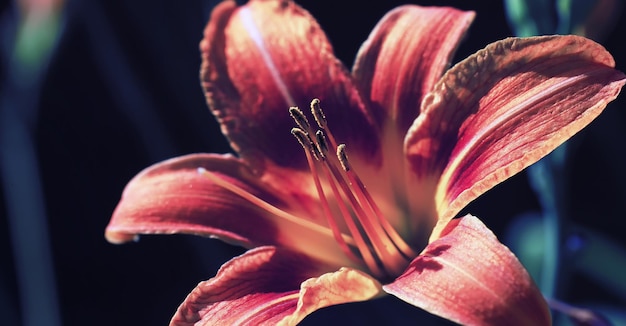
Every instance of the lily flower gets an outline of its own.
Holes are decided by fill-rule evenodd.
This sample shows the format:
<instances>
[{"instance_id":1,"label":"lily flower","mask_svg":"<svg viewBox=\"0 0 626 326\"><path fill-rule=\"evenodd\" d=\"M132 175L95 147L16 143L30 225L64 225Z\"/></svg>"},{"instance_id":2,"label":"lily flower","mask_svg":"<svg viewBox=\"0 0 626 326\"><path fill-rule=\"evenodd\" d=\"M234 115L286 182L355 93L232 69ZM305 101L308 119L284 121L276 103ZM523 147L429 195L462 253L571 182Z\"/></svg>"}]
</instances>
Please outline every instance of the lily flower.
<instances>
[{"instance_id":1,"label":"lily flower","mask_svg":"<svg viewBox=\"0 0 626 326\"><path fill-rule=\"evenodd\" d=\"M202 55L201 80L208 104L237 154L193 154L164 161L144 170L129 182L106 230L106 238L114 244L136 240L139 234L185 233L213 237L250 249L222 266L215 277L201 283L188 295L171 320L171 325L256 324L294 325L319 308L391 295L434 314L462 324L548 325L551 317L546 302L519 261L476 216L456 216L473 199L543 157L596 118L626 82L626 76L615 69L613 57L599 44L579 36L553 36L507 39L493 43L447 70L454 52L475 14L445 7L400 6L385 15L359 50L351 73L334 55L329 40L310 14L290 0L252 0L240 7L233 1L223 1L213 11L200 46Z\"/></svg>"}]
</instances>

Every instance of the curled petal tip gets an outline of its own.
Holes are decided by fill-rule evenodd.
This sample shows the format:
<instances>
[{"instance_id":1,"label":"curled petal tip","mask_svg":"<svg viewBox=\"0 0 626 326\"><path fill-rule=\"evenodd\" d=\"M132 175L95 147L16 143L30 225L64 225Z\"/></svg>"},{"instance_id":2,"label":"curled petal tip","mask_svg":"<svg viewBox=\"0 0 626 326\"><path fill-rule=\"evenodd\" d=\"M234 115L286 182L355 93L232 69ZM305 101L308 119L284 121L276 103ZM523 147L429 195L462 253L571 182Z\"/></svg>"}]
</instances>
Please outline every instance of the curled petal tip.
<instances>
[{"instance_id":1,"label":"curled petal tip","mask_svg":"<svg viewBox=\"0 0 626 326\"><path fill-rule=\"evenodd\" d=\"M130 242L138 242L139 240L139 235L120 232L110 231L112 230L106 230L105 233L105 237L108 242L114 244L122 244Z\"/></svg>"},{"instance_id":2,"label":"curled petal tip","mask_svg":"<svg viewBox=\"0 0 626 326\"><path fill-rule=\"evenodd\" d=\"M442 228L465 206L484 192L542 158L586 126L602 112L608 103L616 98L625 82L623 74L615 69L613 57L599 44L580 36L543 36L526 38L510 38L493 43L451 68L434 87L422 103L422 113L414 122L405 140L406 155L415 174L423 178L433 175L441 175L435 199L440 220L430 240L437 239Z\"/></svg>"}]
</instances>

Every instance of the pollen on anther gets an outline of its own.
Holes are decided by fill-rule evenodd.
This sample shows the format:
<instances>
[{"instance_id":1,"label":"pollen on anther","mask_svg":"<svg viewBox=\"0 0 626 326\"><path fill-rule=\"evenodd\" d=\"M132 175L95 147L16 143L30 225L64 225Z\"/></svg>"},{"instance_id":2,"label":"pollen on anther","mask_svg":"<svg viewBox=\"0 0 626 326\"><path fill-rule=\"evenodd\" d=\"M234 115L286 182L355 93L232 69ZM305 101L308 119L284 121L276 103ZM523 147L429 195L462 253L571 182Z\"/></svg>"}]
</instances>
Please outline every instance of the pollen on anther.
<instances>
[{"instance_id":1,"label":"pollen on anther","mask_svg":"<svg viewBox=\"0 0 626 326\"><path fill-rule=\"evenodd\" d=\"M311 106L311 111L317 123L320 128L325 129L327 126L327 121L324 113L320 105L320 100L316 98L311 101L310 108Z\"/></svg>"},{"instance_id":2,"label":"pollen on anther","mask_svg":"<svg viewBox=\"0 0 626 326\"><path fill-rule=\"evenodd\" d=\"M318 147L320 153L325 157L325 156L328 151L328 144L326 140L326 138L323 131L319 129L316 133L316 138L317 142L316 143Z\"/></svg>"},{"instance_id":3,"label":"pollen on anther","mask_svg":"<svg viewBox=\"0 0 626 326\"><path fill-rule=\"evenodd\" d=\"M294 120L301 130L306 131L310 130L310 125L307 118L306 117L302 111L297 107L290 107L289 110L291 116Z\"/></svg>"},{"instance_id":4,"label":"pollen on anther","mask_svg":"<svg viewBox=\"0 0 626 326\"><path fill-rule=\"evenodd\" d=\"M347 172L351 169L345 149L346 145L345 144L341 144L337 146L337 157L342 166L343 170Z\"/></svg>"},{"instance_id":5,"label":"pollen on anther","mask_svg":"<svg viewBox=\"0 0 626 326\"><path fill-rule=\"evenodd\" d=\"M309 135L300 128L294 127L291 131L292 135L296 138L305 151L309 151L313 156L316 160L320 160L322 156L317 147L313 142Z\"/></svg>"},{"instance_id":6,"label":"pollen on anther","mask_svg":"<svg viewBox=\"0 0 626 326\"><path fill-rule=\"evenodd\" d=\"M302 129L293 127L291 130L291 132L305 150L310 150L311 145L309 139L307 135Z\"/></svg>"}]
</instances>

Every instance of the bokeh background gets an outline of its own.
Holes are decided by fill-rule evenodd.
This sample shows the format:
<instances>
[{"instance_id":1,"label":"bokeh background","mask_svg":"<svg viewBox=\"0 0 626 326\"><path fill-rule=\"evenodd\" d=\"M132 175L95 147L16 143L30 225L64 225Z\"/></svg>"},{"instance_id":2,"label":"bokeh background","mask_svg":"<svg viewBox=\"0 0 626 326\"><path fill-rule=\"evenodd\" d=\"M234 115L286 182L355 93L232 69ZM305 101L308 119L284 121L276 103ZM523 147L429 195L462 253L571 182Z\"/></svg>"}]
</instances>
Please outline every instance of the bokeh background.
<instances>
[{"instance_id":1,"label":"bokeh background","mask_svg":"<svg viewBox=\"0 0 626 326\"><path fill-rule=\"evenodd\" d=\"M104 241L104 229L126 183L143 168L170 157L196 152L229 152L229 148L205 103L198 79L200 60L198 45L214 1L87 0L83 1L5 1L0 2L0 137L2 165L0 196L0 325L165 325L188 292L199 282L213 276L220 265L243 250L214 240L182 235L142 237L139 242L118 246ZM567 303L583 307L626 311L625 231L626 193L626 106L624 94L569 145L567 160L557 179L565 186L559 202L563 209L555 239L560 248L553 296ZM498 186L471 204L467 211L478 216L532 265L544 253L543 204L526 172ZM298 1L314 15L328 34L338 57L350 67L357 51L380 17L388 10L407 1L330 1ZM370 302L331 307L306 318L304 324L343 323L365 325L419 323L426 326L450 324L390 297ZM460 1L418 1L423 5L448 5L477 12L477 18L457 53L457 61L496 40L516 34L508 22L503 1ZM626 17L617 5L602 23L613 21L599 39L616 58L618 70L626 71ZM548 16L558 17L555 7L569 1L554 1ZM608 4L621 1L596 1Z\"/></svg>"}]
</instances>

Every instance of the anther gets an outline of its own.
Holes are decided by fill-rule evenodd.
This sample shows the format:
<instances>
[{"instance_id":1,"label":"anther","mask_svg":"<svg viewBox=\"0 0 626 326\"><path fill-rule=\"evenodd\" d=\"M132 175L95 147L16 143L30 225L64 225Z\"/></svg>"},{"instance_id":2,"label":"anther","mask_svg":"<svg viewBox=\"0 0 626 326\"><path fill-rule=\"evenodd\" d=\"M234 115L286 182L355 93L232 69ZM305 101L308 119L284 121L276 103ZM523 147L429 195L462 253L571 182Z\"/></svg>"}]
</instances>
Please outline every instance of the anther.
<instances>
[{"instance_id":1,"label":"anther","mask_svg":"<svg viewBox=\"0 0 626 326\"><path fill-rule=\"evenodd\" d=\"M323 131L319 129L316 133L316 138L317 142L316 142L319 152L325 157L328 152L328 144L326 140L326 138Z\"/></svg>"},{"instance_id":2,"label":"anther","mask_svg":"<svg viewBox=\"0 0 626 326\"><path fill-rule=\"evenodd\" d=\"M326 129L327 125L327 121L324 113L321 108L319 99L316 98L312 100L310 105L312 114L314 117L319 127L323 129Z\"/></svg>"},{"instance_id":3,"label":"anther","mask_svg":"<svg viewBox=\"0 0 626 326\"><path fill-rule=\"evenodd\" d=\"M351 167L348 161L348 158L345 149L346 145L345 144L341 144L337 146L337 156L340 163L344 171L350 171Z\"/></svg>"},{"instance_id":4,"label":"anther","mask_svg":"<svg viewBox=\"0 0 626 326\"><path fill-rule=\"evenodd\" d=\"M289 110L291 116L294 120L301 130L306 131L310 130L310 125L307 118L306 117L302 111L297 107L290 107Z\"/></svg>"},{"instance_id":5,"label":"anther","mask_svg":"<svg viewBox=\"0 0 626 326\"><path fill-rule=\"evenodd\" d=\"M305 151L309 151L317 161L325 158L320 152L319 148L314 143L308 134L301 129L294 127L291 132L301 145Z\"/></svg>"},{"instance_id":6,"label":"anther","mask_svg":"<svg viewBox=\"0 0 626 326\"><path fill-rule=\"evenodd\" d=\"M305 150L311 150L311 144L308 136L302 129L293 127L295 128L292 128L291 132Z\"/></svg>"}]
</instances>

